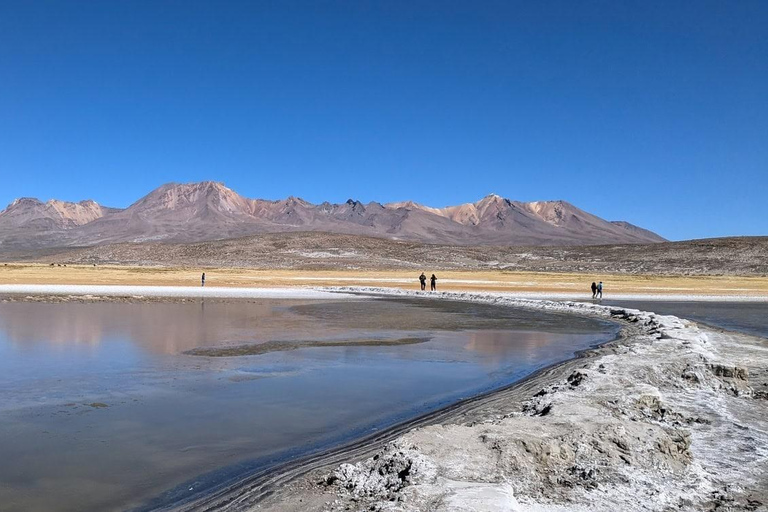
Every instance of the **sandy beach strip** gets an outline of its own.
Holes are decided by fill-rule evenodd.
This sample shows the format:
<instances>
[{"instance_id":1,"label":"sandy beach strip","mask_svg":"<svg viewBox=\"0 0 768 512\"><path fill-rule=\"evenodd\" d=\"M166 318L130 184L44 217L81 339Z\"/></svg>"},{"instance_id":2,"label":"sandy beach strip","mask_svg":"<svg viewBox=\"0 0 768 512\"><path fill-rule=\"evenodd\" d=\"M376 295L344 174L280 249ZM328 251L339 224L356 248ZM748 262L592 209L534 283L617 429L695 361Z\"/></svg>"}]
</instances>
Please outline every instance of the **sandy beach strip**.
<instances>
[{"instance_id":1,"label":"sandy beach strip","mask_svg":"<svg viewBox=\"0 0 768 512\"><path fill-rule=\"evenodd\" d=\"M458 292L415 292L398 288L364 287L318 287L309 285L272 287L258 286L251 287L207 286L98 285L94 284L83 285L72 284L0 284L0 296L12 297L16 300L23 300L27 295L38 298L51 297L76 297L84 299L93 299L108 300L112 298L123 298L139 300L143 298L193 299L200 298L243 299L337 299L361 298L361 295L382 294L389 296L449 298ZM768 295L720 295L689 293L685 294L631 293L606 293L604 300L687 301L732 302L768 302ZM516 298L523 299L570 301L591 299L588 293L571 293L517 291L513 292L493 292L494 296L512 299Z\"/></svg>"},{"instance_id":2,"label":"sandy beach strip","mask_svg":"<svg viewBox=\"0 0 768 512\"><path fill-rule=\"evenodd\" d=\"M258 476L184 508L213 510L318 511L367 510L390 511L516 511L765 510L768 503L768 399L768 344L765 339L708 328L674 317L628 309L582 303L519 299L493 294L455 293L442 296L447 300L473 301L611 319L624 324L621 338L565 363L550 368L514 386L460 404L349 447L292 463L271 473ZM390 289L342 289L348 292L391 294Z\"/></svg>"},{"instance_id":3,"label":"sandy beach strip","mask_svg":"<svg viewBox=\"0 0 768 512\"><path fill-rule=\"evenodd\" d=\"M135 298L150 297L173 298L205 298L260 299L330 299L361 298L348 294L312 288L292 287L270 288L262 287L256 288L168 286L97 285L11 284L0 285L0 295L17 296L31 295L36 296L117 297L131 297Z\"/></svg>"},{"instance_id":4,"label":"sandy beach strip","mask_svg":"<svg viewBox=\"0 0 768 512\"><path fill-rule=\"evenodd\" d=\"M348 269L330 270L294 269L158 267L118 265L89 266L85 265L54 266L29 263L8 263L0 265L0 285L109 285L132 286L173 286L194 287L199 286L202 271L206 273L206 287L243 288L323 287L344 286L383 287L406 290L417 290L419 271L399 270L370 271ZM531 297L554 297L569 299L590 297L589 287L592 281L604 281L606 297L662 296L669 297L701 296L754 298L768 295L768 277L712 276L658 276L619 274L562 273L503 271L437 271L439 291L463 292L467 291L505 293ZM433 272L428 269L424 269L428 276Z\"/></svg>"}]
</instances>

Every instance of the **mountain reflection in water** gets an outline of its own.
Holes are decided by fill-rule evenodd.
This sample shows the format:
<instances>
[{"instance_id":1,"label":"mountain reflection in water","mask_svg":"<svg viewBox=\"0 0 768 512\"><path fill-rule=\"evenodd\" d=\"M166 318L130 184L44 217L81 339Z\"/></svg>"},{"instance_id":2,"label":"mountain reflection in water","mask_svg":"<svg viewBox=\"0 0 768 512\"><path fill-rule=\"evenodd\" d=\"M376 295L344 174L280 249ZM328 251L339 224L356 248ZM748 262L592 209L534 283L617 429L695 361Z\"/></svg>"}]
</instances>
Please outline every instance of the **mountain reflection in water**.
<instances>
[{"instance_id":1,"label":"mountain reflection in water","mask_svg":"<svg viewBox=\"0 0 768 512\"><path fill-rule=\"evenodd\" d=\"M7 339L20 346L31 344L65 345L70 344L96 346L111 339L125 338L149 352L160 354L177 354L197 347L225 343L243 343L311 336L314 325L313 319L293 313L280 302L265 300L257 303L191 302L179 304L169 303L91 303L35 304L33 309L23 303L4 304L0 311L0 326ZM286 329L289 324L291 332L287 334Z\"/></svg>"},{"instance_id":2,"label":"mountain reflection in water","mask_svg":"<svg viewBox=\"0 0 768 512\"><path fill-rule=\"evenodd\" d=\"M526 362L535 358L537 350L554 342L556 338L549 333L530 331L515 331L515 344L510 343L509 332L501 331L479 331L469 333L469 341L463 346L468 350L480 353L490 357L495 362L506 360L512 353Z\"/></svg>"},{"instance_id":3,"label":"mountain reflection in water","mask_svg":"<svg viewBox=\"0 0 768 512\"><path fill-rule=\"evenodd\" d=\"M95 346L113 339L127 339L151 354L178 354L200 347L298 340L336 340L376 333L383 341L409 333L415 336L428 332L474 331L466 348L486 354L509 354L509 330L499 330L517 319L501 316L494 318L471 314L464 318L454 303L443 309L409 307L410 302L380 301L340 302L318 301L299 301L261 300L257 302L237 301L190 301L183 303L79 303L33 303L7 303L0 306L0 327L6 339L22 348L37 344ZM515 352L526 346L545 344L552 338L541 331L516 330ZM550 317L534 326L543 328L554 327ZM577 332L585 326L571 325Z\"/></svg>"}]
</instances>

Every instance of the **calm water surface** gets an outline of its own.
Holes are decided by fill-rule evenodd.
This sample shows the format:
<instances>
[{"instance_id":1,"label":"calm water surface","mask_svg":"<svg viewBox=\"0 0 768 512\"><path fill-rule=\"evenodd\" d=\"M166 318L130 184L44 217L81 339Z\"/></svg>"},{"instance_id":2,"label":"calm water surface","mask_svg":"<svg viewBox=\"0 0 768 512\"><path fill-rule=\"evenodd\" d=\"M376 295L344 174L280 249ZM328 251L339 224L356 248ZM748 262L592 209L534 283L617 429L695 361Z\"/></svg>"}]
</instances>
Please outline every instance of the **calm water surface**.
<instances>
[{"instance_id":1,"label":"calm water surface","mask_svg":"<svg viewBox=\"0 0 768 512\"><path fill-rule=\"evenodd\" d=\"M340 301L265 300L257 302L221 302L121 304L115 303L0 303L0 510L124 510L188 497L250 471L364 435L465 398L514 382L538 369L574 356L574 352L614 338L618 327L602 321L457 302L360 299ZM321 345L250 356L204 357L184 354L194 348L277 342ZM382 340L382 346L322 346L323 342L370 340ZM420 344L392 344L407 337L423 337L430 340Z\"/></svg>"},{"instance_id":2,"label":"calm water surface","mask_svg":"<svg viewBox=\"0 0 768 512\"><path fill-rule=\"evenodd\" d=\"M762 337L768 338L768 302L693 302L649 301L604 301L603 304L621 306L664 314L677 316L728 330L740 332Z\"/></svg>"}]
</instances>

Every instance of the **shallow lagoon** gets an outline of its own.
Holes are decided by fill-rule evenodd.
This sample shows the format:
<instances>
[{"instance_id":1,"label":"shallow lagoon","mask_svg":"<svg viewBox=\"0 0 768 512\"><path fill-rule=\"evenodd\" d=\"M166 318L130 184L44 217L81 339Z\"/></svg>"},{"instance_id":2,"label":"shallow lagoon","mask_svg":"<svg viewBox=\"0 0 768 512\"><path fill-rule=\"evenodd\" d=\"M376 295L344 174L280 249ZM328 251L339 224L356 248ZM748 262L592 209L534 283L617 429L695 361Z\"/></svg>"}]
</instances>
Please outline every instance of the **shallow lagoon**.
<instances>
[{"instance_id":1,"label":"shallow lagoon","mask_svg":"<svg viewBox=\"0 0 768 512\"><path fill-rule=\"evenodd\" d=\"M754 335L768 339L768 301L754 302L735 301L731 302L701 301L647 301L607 300L601 304L618 306L656 312L661 314L678 316L722 329Z\"/></svg>"},{"instance_id":2,"label":"shallow lagoon","mask_svg":"<svg viewBox=\"0 0 768 512\"><path fill-rule=\"evenodd\" d=\"M286 300L126 303L8 303L0 305L0 498L3 510L119 510L181 499L254 470L371 433L465 398L509 384L544 367L571 357L575 352L616 337L617 326L604 321L470 303L422 300L362 299L333 301ZM282 348L257 355L220 357L190 355L188 351L265 343Z\"/></svg>"}]
</instances>

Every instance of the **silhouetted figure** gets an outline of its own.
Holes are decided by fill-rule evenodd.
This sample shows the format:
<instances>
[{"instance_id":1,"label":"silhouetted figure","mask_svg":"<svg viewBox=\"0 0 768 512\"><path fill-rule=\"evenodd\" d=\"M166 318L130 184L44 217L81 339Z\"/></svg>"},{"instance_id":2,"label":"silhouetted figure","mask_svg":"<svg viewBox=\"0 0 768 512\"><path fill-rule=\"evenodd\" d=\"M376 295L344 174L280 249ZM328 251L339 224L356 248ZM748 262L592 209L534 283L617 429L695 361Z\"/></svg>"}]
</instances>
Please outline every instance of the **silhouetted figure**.
<instances>
[{"instance_id":1,"label":"silhouetted figure","mask_svg":"<svg viewBox=\"0 0 768 512\"><path fill-rule=\"evenodd\" d=\"M205 274L203 271L201 278L201 286L204 287L205 285Z\"/></svg>"},{"instance_id":2,"label":"silhouetted figure","mask_svg":"<svg viewBox=\"0 0 768 512\"><path fill-rule=\"evenodd\" d=\"M436 291L436 283L437 279L435 275L436 274L432 274L431 279L430 277L431 291Z\"/></svg>"},{"instance_id":3,"label":"silhouetted figure","mask_svg":"<svg viewBox=\"0 0 768 512\"><path fill-rule=\"evenodd\" d=\"M426 279L427 279L424 273L422 273L419 277L419 279L422 292L423 291L426 289Z\"/></svg>"},{"instance_id":4,"label":"silhouetted figure","mask_svg":"<svg viewBox=\"0 0 768 512\"><path fill-rule=\"evenodd\" d=\"M594 282L593 281L591 285L592 296L593 300L596 296L597 290L597 284Z\"/></svg>"},{"instance_id":5,"label":"silhouetted figure","mask_svg":"<svg viewBox=\"0 0 768 512\"><path fill-rule=\"evenodd\" d=\"M597 297L601 299L602 299L603 293L603 285L602 281L600 281L597 286Z\"/></svg>"}]
</instances>

